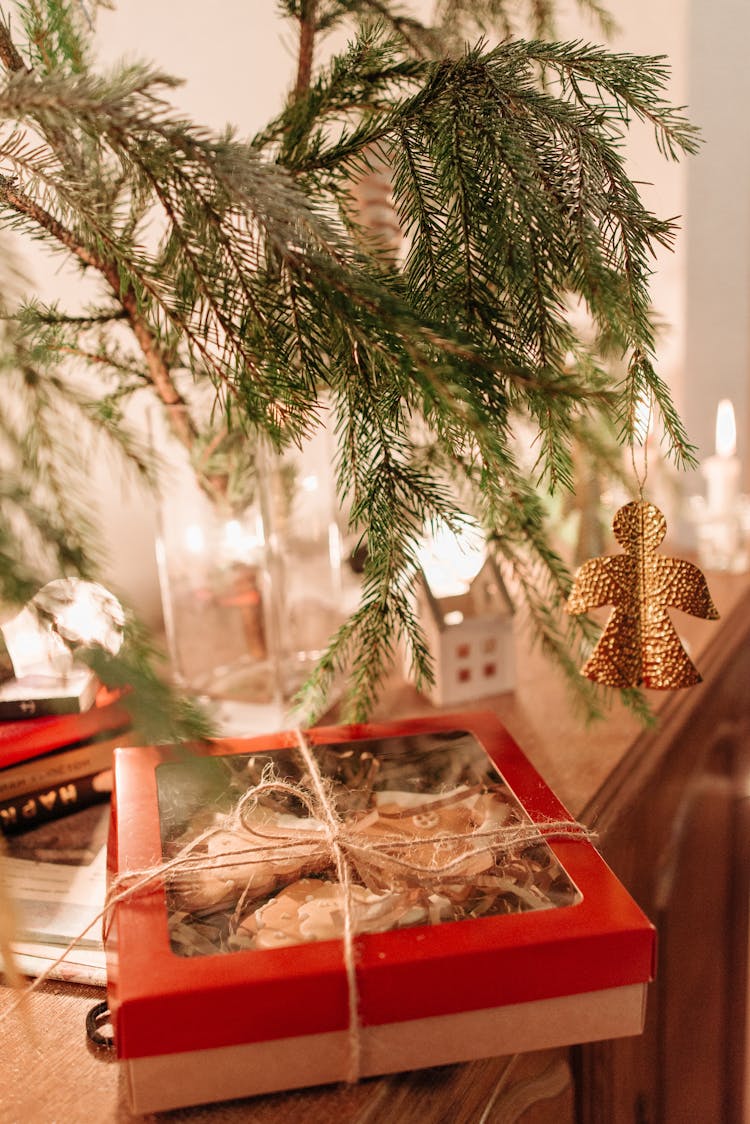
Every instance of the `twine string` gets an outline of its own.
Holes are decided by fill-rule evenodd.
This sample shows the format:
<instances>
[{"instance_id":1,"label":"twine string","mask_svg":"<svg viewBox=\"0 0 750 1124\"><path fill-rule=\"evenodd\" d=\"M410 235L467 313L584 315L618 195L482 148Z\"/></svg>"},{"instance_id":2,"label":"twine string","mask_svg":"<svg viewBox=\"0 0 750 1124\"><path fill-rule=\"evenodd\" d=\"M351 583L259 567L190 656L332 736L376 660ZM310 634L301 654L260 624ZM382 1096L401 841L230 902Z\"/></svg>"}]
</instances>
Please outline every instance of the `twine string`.
<instances>
[{"instance_id":1,"label":"twine string","mask_svg":"<svg viewBox=\"0 0 750 1124\"><path fill-rule=\"evenodd\" d=\"M317 764L301 729L296 728L294 732L300 753L306 764L321 810L336 868L338 879L343 889L344 920L343 935L343 955L346 975L349 1016L348 1020L347 1083L354 1083L359 1079L361 1062L359 995L356 975L351 867L344 850L341 839L341 821L336 811Z\"/></svg>"},{"instance_id":2,"label":"twine string","mask_svg":"<svg viewBox=\"0 0 750 1124\"><path fill-rule=\"evenodd\" d=\"M631 436L630 445L630 455L633 472L638 489L640 501L644 501L644 491L648 473L648 440L652 425L654 405L653 396L649 391L648 398L648 406L642 443L643 455L643 468L642 476L637 467L635 452L635 435Z\"/></svg>"},{"instance_id":3,"label":"twine string","mask_svg":"<svg viewBox=\"0 0 750 1124\"><path fill-rule=\"evenodd\" d=\"M494 875L480 876L466 869L468 860L547 840L594 840L595 834L574 820L524 821L465 831L428 832L407 837L387 831L376 839L362 835L363 821L346 822L338 815L330 785L324 778L302 730L295 729L296 746L307 768L311 792L300 784L278 778L271 769L265 770L260 782L241 796L233 810L185 844L170 858L143 869L125 871L112 878L103 907L39 976L30 982L0 1015L0 1025L43 983L101 920L105 939L117 905L167 887L178 892L195 887L200 874L282 861L285 855L300 855L333 865L343 892L343 954L348 996L348 1048L347 1081L356 1082L361 1069L361 1026L356 966L356 922L353 896L354 868L366 885L368 872L374 884L391 884L401 876L419 884L464 883L518 891L520 887ZM251 811L268 796L286 796L301 802L312 822L310 826L268 825L251 821ZM492 788L480 785L462 789L379 819L382 824L426 811L453 806ZM204 847L213 836L239 832L245 843L211 854ZM426 845L432 858L429 863L415 861L415 854ZM240 906L253 890L250 880L240 896ZM444 846L448 856L438 860L438 854Z\"/></svg>"}]
</instances>

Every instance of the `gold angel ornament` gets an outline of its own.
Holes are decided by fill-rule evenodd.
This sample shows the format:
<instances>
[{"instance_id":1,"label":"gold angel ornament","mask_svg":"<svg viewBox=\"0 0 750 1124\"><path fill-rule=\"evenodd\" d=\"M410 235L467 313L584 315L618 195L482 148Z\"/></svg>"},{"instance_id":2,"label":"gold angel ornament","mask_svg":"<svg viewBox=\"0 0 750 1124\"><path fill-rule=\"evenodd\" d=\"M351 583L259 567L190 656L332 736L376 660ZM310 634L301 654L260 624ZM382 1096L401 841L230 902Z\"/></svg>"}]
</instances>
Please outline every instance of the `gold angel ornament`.
<instances>
[{"instance_id":1,"label":"gold angel ornament","mask_svg":"<svg viewBox=\"0 0 750 1124\"><path fill-rule=\"evenodd\" d=\"M612 604L614 610L593 652L581 671L588 678L617 688L639 686L664 689L688 687L702 680L682 645L666 610L678 609L698 617L715 620L719 615L712 601L704 575L696 566L685 560L666 557L655 552L666 534L666 521L661 511L651 503L640 500L626 504L616 513L613 523L614 536L623 549L623 553L590 559L578 570L566 608L567 613L576 614Z\"/></svg>"}]
</instances>

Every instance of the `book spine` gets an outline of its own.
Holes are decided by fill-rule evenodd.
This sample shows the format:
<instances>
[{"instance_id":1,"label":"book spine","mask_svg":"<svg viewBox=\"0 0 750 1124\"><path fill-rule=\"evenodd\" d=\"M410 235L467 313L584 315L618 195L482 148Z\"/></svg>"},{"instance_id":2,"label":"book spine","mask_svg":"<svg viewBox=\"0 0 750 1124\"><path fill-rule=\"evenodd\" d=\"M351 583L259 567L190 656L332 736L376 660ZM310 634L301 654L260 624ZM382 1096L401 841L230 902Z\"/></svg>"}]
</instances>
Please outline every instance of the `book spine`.
<instances>
[{"instance_id":1,"label":"book spine","mask_svg":"<svg viewBox=\"0 0 750 1124\"><path fill-rule=\"evenodd\" d=\"M82 714L57 717L43 717L34 720L0 723L0 767L7 767L73 744L83 744L97 734L113 733L130 725L130 714L123 705L114 702L102 707L95 707Z\"/></svg>"},{"instance_id":2,"label":"book spine","mask_svg":"<svg viewBox=\"0 0 750 1124\"><path fill-rule=\"evenodd\" d=\"M81 776L92 775L111 767L114 750L117 746L133 744L134 734L132 730L124 730L116 737L105 739L93 739L87 743L56 751L7 768L0 768L0 804L15 802L21 797L46 787L50 788Z\"/></svg>"},{"instance_id":3,"label":"book spine","mask_svg":"<svg viewBox=\"0 0 750 1124\"><path fill-rule=\"evenodd\" d=\"M40 717L59 716L82 713L81 700L76 696L53 696L45 698L23 699L0 699L0 721L15 721Z\"/></svg>"},{"instance_id":4,"label":"book spine","mask_svg":"<svg viewBox=\"0 0 750 1124\"><path fill-rule=\"evenodd\" d=\"M0 828L6 835L28 830L77 811L94 803L108 798L111 792L111 771L102 771L23 795L15 800L0 801Z\"/></svg>"}]
</instances>

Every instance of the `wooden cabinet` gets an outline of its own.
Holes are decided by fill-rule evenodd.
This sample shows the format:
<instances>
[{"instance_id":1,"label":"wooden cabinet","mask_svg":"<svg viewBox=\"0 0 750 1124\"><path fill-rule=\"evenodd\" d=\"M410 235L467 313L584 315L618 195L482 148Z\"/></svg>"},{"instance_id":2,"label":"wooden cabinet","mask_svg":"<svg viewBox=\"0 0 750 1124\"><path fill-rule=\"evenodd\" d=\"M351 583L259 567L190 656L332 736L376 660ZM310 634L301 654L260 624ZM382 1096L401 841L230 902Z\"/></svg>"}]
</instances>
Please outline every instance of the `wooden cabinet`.
<instances>
[{"instance_id":1,"label":"wooden cabinet","mask_svg":"<svg viewBox=\"0 0 750 1124\"><path fill-rule=\"evenodd\" d=\"M672 701L659 731L638 740L585 809L582 817L602 833L604 856L657 926L659 937L657 980L650 988L646 1030L641 1038L579 1047L573 1053L579 1120L584 1124L743 1124L750 1108L745 1091L750 880L750 608L746 603L724 626L717 647L706 654L705 682L693 694Z\"/></svg>"}]
</instances>

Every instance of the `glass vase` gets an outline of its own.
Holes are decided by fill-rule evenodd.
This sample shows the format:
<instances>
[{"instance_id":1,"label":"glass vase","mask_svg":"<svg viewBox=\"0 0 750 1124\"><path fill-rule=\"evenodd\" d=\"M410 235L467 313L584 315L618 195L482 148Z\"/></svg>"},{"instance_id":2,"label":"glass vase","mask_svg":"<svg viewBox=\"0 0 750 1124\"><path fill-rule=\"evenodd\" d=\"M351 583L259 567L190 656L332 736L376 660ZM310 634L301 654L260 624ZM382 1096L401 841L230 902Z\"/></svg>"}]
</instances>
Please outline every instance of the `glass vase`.
<instances>
[{"instance_id":1,"label":"glass vase","mask_svg":"<svg viewBox=\"0 0 750 1124\"><path fill-rule=\"evenodd\" d=\"M355 575L344 559L341 519L335 496L332 441L323 428L301 448L279 455L261 447L254 450L253 483L241 505L213 497L200 485L184 453L170 466L161 490L156 551L167 642L175 679L184 689L207 701L222 732L240 735L281 729L295 719L294 698L336 629L354 607L358 594Z\"/></svg>"}]
</instances>

